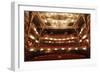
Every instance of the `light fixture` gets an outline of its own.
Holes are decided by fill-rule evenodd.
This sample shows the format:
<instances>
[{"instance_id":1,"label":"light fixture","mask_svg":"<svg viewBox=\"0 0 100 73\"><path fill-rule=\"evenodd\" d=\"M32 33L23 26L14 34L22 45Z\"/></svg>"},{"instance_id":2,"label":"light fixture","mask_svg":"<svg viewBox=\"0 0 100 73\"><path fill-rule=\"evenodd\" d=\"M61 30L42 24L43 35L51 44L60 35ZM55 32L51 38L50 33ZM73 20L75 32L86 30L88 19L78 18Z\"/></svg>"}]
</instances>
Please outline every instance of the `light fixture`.
<instances>
[{"instance_id":1,"label":"light fixture","mask_svg":"<svg viewBox=\"0 0 100 73\"><path fill-rule=\"evenodd\" d=\"M81 48L84 50L87 50L87 48L85 47Z\"/></svg>"},{"instance_id":2,"label":"light fixture","mask_svg":"<svg viewBox=\"0 0 100 73\"><path fill-rule=\"evenodd\" d=\"M81 34L84 28L82 28L79 34Z\"/></svg>"},{"instance_id":3,"label":"light fixture","mask_svg":"<svg viewBox=\"0 0 100 73\"><path fill-rule=\"evenodd\" d=\"M87 40L86 38L86 42L89 42L88 38Z\"/></svg>"},{"instance_id":4,"label":"light fixture","mask_svg":"<svg viewBox=\"0 0 100 73\"><path fill-rule=\"evenodd\" d=\"M71 43L71 41L68 41L68 43Z\"/></svg>"},{"instance_id":5,"label":"light fixture","mask_svg":"<svg viewBox=\"0 0 100 73\"><path fill-rule=\"evenodd\" d=\"M39 43L39 41L37 40L34 41L37 43Z\"/></svg>"},{"instance_id":6,"label":"light fixture","mask_svg":"<svg viewBox=\"0 0 100 73\"><path fill-rule=\"evenodd\" d=\"M67 39L63 39L61 40L65 40Z\"/></svg>"},{"instance_id":7,"label":"light fixture","mask_svg":"<svg viewBox=\"0 0 100 73\"><path fill-rule=\"evenodd\" d=\"M34 31L35 31L37 35L38 33L35 27L34 26Z\"/></svg>"},{"instance_id":8,"label":"light fixture","mask_svg":"<svg viewBox=\"0 0 100 73\"><path fill-rule=\"evenodd\" d=\"M53 38L48 38L51 40L53 40Z\"/></svg>"},{"instance_id":9,"label":"light fixture","mask_svg":"<svg viewBox=\"0 0 100 73\"><path fill-rule=\"evenodd\" d=\"M76 50L78 50L77 46L75 49Z\"/></svg>"},{"instance_id":10,"label":"light fixture","mask_svg":"<svg viewBox=\"0 0 100 73\"><path fill-rule=\"evenodd\" d=\"M37 34L38 34L37 30L36 33Z\"/></svg>"},{"instance_id":11,"label":"light fixture","mask_svg":"<svg viewBox=\"0 0 100 73\"><path fill-rule=\"evenodd\" d=\"M69 40L71 38L66 38L66 40Z\"/></svg>"},{"instance_id":12,"label":"light fixture","mask_svg":"<svg viewBox=\"0 0 100 73\"><path fill-rule=\"evenodd\" d=\"M72 48L68 48L68 51L72 50L70 49Z\"/></svg>"},{"instance_id":13,"label":"light fixture","mask_svg":"<svg viewBox=\"0 0 100 73\"><path fill-rule=\"evenodd\" d=\"M79 42L82 42L82 39L80 39Z\"/></svg>"},{"instance_id":14,"label":"light fixture","mask_svg":"<svg viewBox=\"0 0 100 73\"><path fill-rule=\"evenodd\" d=\"M65 50L65 48L61 48L61 50Z\"/></svg>"},{"instance_id":15,"label":"light fixture","mask_svg":"<svg viewBox=\"0 0 100 73\"><path fill-rule=\"evenodd\" d=\"M62 39L58 39L56 40L60 40Z\"/></svg>"},{"instance_id":16,"label":"light fixture","mask_svg":"<svg viewBox=\"0 0 100 73\"><path fill-rule=\"evenodd\" d=\"M32 46L32 42L28 42L29 46Z\"/></svg>"},{"instance_id":17,"label":"light fixture","mask_svg":"<svg viewBox=\"0 0 100 73\"><path fill-rule=\"evenodd\" d=\"M32 39L34 39L36 38L32 35L28 36Z\"/></svg>"},{"instance_id":18,"label":"light fixture","mask_svg":"<svg viewBox=\"0 0 100 73\"><path fill-rule=\"evenodd\" d=\"M51 43L53 42L49 41L47 42Z\"/></svg>"},{"instance_id":19,"label":"light fixture","mask_svg":"<svg viewBox=\"0 0 100 73\"><path fill-rule=\"evenodd\" d=\"M59 50L56 48L54 48L54 50Z\"/></svg>"},{"instance_id":20,"label":"light fixture","mask_svg":"<svg viewBox=\"0 0 100 73\"><path fill-rule=\"evenodd\" d=\"M74 22L76 20L72 19L71 22Z\"/></svg>"},{"instance_id":21,"label":"light fixture","mask_svg":"<svg viewBox=\"0 0 100 73\"><path fill-rule=\"evenodd\" d=\"M48 39L48 37L45 37L45 39Z\"/></svg>"},{"instance_id":22,"label":"light fixture","mask_svg":"<svg viewBox=\"0 0 100 73\"><path fill-rule=\"evenodd\" d=\"M29 51L31 52L36 50L34 48L30 48Z\"/></svg>"},{"instance_id":23,"label":"light fixture","mask_svg":"<svg viewBox=\"0 0 100 73\"><path fill-rule=\"evenodd\" d=\"M81 38L84 39L88 36L86 35L85 35Z\"/></svg>"},{"instance_id":24,"label":"light fixture","mask_svg":"<svg viewBox=\"0 0 100 73\"><path fill-rule=\"evenodd\" d=\"M51 49L49 48L44 52L49 53L51 52Z\"/></svg>"},{"instance_id":25,"label":"light fixture","mask_svg":"<svg viewBox=\"0 0 100 73\"><path fill-rule=\"evenodd\" d=\"M45 49L41 48L40 51L43 51Z\"/></svg>"},{"instance_id":26,"label":"light fixture","mask_svg":"<svg viewBox=\"0 0 100 73\"><path fill-rule=\"evenodd\" d=\"M53 40L58 40L56 38Z\"/></svg>"},{"instance_id":27,"label":"light fixture","mask_svg":"<svg viewBox=\"0 0 100 73\"><path fill-rule=\"evenodd\" d=\"M47 23L47 20L45 18L44 22Z\"/></svg>"},{"instance_id":28,"label":"light fixture","mask_svg":"<svg viewBox=\"0 0 100 73\"><path fill-rule=\"evenodd\" d=\"M71 39L74 39L74 37L71 37Z\"/></svg>"},{"instance_id":29,"label":"light fixture","mask_svg":"<svg viewBox=\"0 0 100 73\"><path fill-rule=\"evenodd\" d=\"M49 48L46 50L50 51L52 49Z\"/></svg>"},{"instance_id":30,"label":"light fixture","mask_svg":"<svg viewBox=\"0 0 100 73\"><path fill-rule=\"evenodd\" d=\"M36 28L34 26L34 31L36 31Z\"/></svg>"}]
</instances>

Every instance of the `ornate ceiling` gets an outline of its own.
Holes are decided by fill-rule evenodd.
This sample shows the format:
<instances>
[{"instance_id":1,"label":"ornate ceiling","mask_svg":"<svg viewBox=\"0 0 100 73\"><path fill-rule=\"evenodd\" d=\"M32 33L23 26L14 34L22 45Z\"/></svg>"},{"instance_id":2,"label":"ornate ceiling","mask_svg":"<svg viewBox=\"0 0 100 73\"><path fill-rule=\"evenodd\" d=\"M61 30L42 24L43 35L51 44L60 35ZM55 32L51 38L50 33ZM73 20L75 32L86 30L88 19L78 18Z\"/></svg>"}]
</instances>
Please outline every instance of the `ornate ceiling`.
<instances>
[{"instance_id":1,"label":"ornate ceiling","mask_svg":"<svg viewBox=\"0 0 100 73\"><path fill-rule=\"evenodd\" d=\"M50 29L48 28L53 29L66 29L69 28L67 29L71 28L75 28L75 25L74 24L78 19L80 15L80 14L71 13L67 13L53 12L40 12L39 14L42 19L42 20L45 24L45 28L46 28Z\"/></svg>"}]
</instances>

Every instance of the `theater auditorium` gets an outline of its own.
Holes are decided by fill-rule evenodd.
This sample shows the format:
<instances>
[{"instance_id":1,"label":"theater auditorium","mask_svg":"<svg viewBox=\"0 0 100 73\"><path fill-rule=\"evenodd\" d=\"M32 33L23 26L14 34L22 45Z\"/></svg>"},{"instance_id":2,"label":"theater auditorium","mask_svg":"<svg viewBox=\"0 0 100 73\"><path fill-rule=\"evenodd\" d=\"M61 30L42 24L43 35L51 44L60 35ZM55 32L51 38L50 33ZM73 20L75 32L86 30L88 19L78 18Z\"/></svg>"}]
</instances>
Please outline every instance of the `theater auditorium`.
<instances>
[{"instance_id":1,"label":"theater auditorium","mask_svg":"<svg viewBox=\"0 0 100 73\"><path fill-rule=\"evenodd\" d=\"M39 61L56 60L66 60L85 59L90 58L90 49L91 51L90 42L90 14L85 13L81 13L63 12L58 12L40 11L24 11L24 60L25 62L32 61Z\"/></svg>"}]
</instances>

